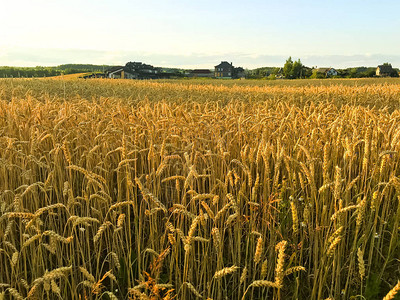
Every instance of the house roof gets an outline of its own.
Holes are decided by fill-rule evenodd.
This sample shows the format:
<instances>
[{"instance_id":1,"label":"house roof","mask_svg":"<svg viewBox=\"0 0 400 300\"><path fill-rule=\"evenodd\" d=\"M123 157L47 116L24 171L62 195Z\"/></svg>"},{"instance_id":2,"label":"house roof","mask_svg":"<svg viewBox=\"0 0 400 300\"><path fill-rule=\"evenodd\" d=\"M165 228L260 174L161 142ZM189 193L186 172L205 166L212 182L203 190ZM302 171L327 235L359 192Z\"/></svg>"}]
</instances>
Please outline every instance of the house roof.
<instances>
[{"instance_id":1,"label":"house roof","mask_svg":"<svg viewBox=\"0 0 400 300\"><path fill-rule=\"evenodd\" d=\"M107 71L107 72L112 73L118 71L125 68L123 67L125 66L116 66L109 68Z\"/></svg>"},{"instance_id":2,"label":"house roof","mask_svg":"<svg viewBox=\"0 0 400 300\"><path fill-rule=\"evenodd\" d=\"M126 64L126 68L131 69L157 69L154 66L140 62L129 62Z\"/></svg>"},{"instance_id":3,"label":"house roof","mask_svg":"<svg viewBox=\"0 0 400 300\"><path fill-rule=\"evenodd\" d=\"M216 67L224 68L233 67L233 66L232 64L227 62L228 61L223 61L218 65L214 67L218 68Z\"/></svg>"},{"instance_id":4,"label":"house roof","mask_svg":"<svg viewBox=\"0 0 400 300\"><path fill-rule=\"evenodd\" d=\"M391 65L379 65L378 68L379 68L381 73L390 73L394 70L393 69Z\"/></svg>"},{"instance_id":5,"label":"house roof","mask_svg":"<svg viewBox=\"0 0 400 300\"><path fill-rule=\"evenodd\" d=\"M322 73L326 73L330 70L332 69L336 71L336 70L330 67L326 68L321 68L315 69L318 71L316 72Z\"/></svg>"},{"instance_id":6,"label":"house roof","mask_svg":"<svg viewBox=\"0 0 400 300\"><path fill-rule=\"evenodd\" d=\"M111 72L110 70L105 73L111 74L118 73L119 73L123 71L126 73L128 73L134 75L134 74L135 73L130 70L128 70L124 67L121 67L117 68L113 68L113 69Z\"/></svg>"},{"instance_id":7,"label":"house roof","mask_svg":"<svg viewBox=\"0 0 400 300\"><path fill-rule=\"evenodd\" d=\"M190 73L197 74L211 74L212 72L208 69L196 69L194 70Z\"/></svg>"}]
</instances>

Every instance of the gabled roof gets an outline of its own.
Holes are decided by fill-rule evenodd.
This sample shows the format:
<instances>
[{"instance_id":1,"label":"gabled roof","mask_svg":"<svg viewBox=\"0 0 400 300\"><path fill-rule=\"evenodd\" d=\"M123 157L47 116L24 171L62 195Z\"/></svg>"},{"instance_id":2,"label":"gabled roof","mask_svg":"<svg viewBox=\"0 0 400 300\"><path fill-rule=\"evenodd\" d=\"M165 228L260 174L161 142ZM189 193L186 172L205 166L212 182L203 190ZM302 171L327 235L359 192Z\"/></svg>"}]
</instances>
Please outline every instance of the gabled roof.
<instances>
[{"instance_id":1,"label":"gabled roof","mask_svg":"<svg viewBox=\"0 0 400 300\"><path fill-rule=\"evenodd\" d=\"M126 73L128 73L134 75L134 72L131 71L126 69L126 67L120 67L118 68L112 68L112 71L110 71L111 69L106 72L107 74L111 74L118 73L124 71Z\"/></svg>"},{"instance_id":2,"label":"gabled roof","mask_svg":"<svg viewBox=\"0 0 400 300\"><path fill-rule=\"evenodd\" d=\"M328 67L329 68L324 67L326 68L320 68L316 69L318 73L326 73L330 70L332 70L332 69L336 71L334 68Z\"/></svg>"},{"instance_id":3,"label":"gabled roof","mask_svg":"<svg viewBox=\"0 0 400 300\"><path fill-rule=\"evenodd\" d=\"M381 73L390 73L394 70L393 69L391 65L379 65L378 68L379 68Z\"/></svg>"},{"instance_id":4,"label":"gabled roof","mask_svg":"<svg viewBox=\"0 0 400 300\"><path fill-rule=\"evenodd\" d=\"M214 67L218 68L216 67L222 68L226 68L233 67L232 64L231 64L226 61L223 61L218 65Z\"/></svg>"},{"instance_id":5,"label":"gabled roof","mask_svg":"<svg viewBox=\"0 0 400 300\"><path fill-rule=\"evenodd\" d=\"M124 67L125 66L114 66L107 70L107 72L112 73L118 71L122 69L123 71Z\"/></svg>"}]
</instances>

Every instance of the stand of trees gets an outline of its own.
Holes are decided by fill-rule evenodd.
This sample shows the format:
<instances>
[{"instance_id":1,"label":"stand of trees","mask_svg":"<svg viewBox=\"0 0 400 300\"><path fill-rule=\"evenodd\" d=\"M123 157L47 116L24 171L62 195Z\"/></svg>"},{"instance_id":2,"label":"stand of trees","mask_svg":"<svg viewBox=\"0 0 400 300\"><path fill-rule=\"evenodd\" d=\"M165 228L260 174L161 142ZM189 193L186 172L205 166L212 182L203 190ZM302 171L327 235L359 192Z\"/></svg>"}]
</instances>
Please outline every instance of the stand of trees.
<instances>
[{"instance_id":1,"label":"stand of trees","mask_svg":"<svg viewBox=\"0 0 400 300\"><path fill-rule=\"evenodd\" d=\"M56 76L61 74L61 72L53 68L47 67L34 67L30 68L26 67L0 67L0 76L1 78L8 77L15 77L13 78L22 77L43 77Z\"/></svg>"},{"instance_id":2,"label":"stand of trees","mask_svg":"<svg viewBox=\"0 0 400 300\"><path fill-rule=\"evenodd\" d=\"M245 70L246 76L247 78L254 79L267 78L271 78L277 75L280 69L279 67L263 67L252 70Z\"/></svg>"},{"instance_id":3,"label":"stand of trees","mask_svg":"<svg viewBox=\"0 0 400 300\"><path fill-rule=\"evenodd\" d=\"M16 67L0 66L0 78L7 78L14 77L12 78L27 77L46 77L57 76L63 74L71 74L89 72L101 72L113 66L104 65L78 64L66 64L53 67L44 67L40 66L34 67Z\"/></svg>"},{"instance_id":4,"label":"stand of trees","mask_svg":"<svg viewBox=\"0 0 400 300\"><path fill-rule=\"evenodd\" d=\"M299 58L297 61L293 61L291 57L289 57L284 64L283 68L277 67L265 67L259 68L252 70L246 70L247 78L258 79L264 78L272 80L279 78L293 79L300 78L309 78L312 74L312 69L303 65Z\"/></svg>"},{"instance_id":5,"label":"stand of trees","mask_svg":"<svg viewBox=\"0 0 400 300\"><path fill-rule=\"evenodd\" d=\"M286 61L283 67L283 76L288 79L307 78L311 76L310 68L304 66L298 58L298 60L293 62L292 58L290 56Z\"/></svg>"},{"instance_id":6,"label":"stand of trees","mask_svg":"<svg viewBox=\"0 0 400 300\"><path fill-rule=\"evenodd\" d=\"M297 61L293 61L291 57L289 57L281 68L277 67L265 67L259 68L252 70L246 70L246 77L252 79L272 79L283 78L287 79L306 78L326 78L325 74L317 72L317 68L312 68L304 66L299 59ZM357 78L376 77L376 67L352 67L354 68L336 69L338 75L333 78ZM395 68L391 77L399 77L399 69Z\"/></svg>"}]
</instances>

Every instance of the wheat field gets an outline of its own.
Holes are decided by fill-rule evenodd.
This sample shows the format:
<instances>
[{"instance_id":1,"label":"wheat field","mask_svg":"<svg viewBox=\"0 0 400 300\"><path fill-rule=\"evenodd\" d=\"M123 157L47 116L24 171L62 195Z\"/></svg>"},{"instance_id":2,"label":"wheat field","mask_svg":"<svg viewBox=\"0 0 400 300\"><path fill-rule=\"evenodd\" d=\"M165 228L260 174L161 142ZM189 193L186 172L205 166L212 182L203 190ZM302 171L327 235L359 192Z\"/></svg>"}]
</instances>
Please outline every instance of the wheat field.
<instances>
[{"instance_id":1,"label":"wheat field","mask_svg":"<svg viewBox=\"0 0 400 300\"><path fill-rule=\"evenodd\" d=\"M400 204L400 110L400 81L296 81L296 84L228 81L193 81L53 80L1 79L0 88L0 299L321 299L394 299L400 288Z\"/></svg>"}]
</instances>

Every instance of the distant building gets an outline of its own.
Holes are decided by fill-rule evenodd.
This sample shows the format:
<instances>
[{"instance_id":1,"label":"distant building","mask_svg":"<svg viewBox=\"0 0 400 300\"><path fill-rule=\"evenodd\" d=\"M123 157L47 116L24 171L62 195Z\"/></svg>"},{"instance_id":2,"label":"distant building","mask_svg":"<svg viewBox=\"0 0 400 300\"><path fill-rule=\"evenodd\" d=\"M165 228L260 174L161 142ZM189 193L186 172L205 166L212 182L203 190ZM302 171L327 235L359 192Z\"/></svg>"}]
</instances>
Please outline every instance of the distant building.
<instances>
[{"instance_id":1,"label":"distant building","mask_svg":"<svg viewBox=\"0 0 400 300\"><path fill-rule=\"evenodd\" d=\"M102 73L98 72L100 73L92 72L94 73L87 74L81 77L81 78L85 79L100 78L105 78L105 73Z\"/></svg>"},{"instance_id":2,"label":"distant building","mask_svg":"<svg viewBox=\"0 0 400 300\"><path fill-rule=\"evenodd\" d=\"M124 66L119 66L113 67L106 71L106 77L116 79L155 79L163 76L159 76L160 70L159 68L156 68L150 65L139 62L129 62Z\"/></svg>"},{"instance_id":3,"label":"distant building","mask_svg":"<svg viewBox=\"0 0 400 300\"><path fill-rule=\"evenodd\" d=\"M283 69L284 68L280 67L277 72L275 78L278 79L284 79Z\"/></svg>"},{"instance_id":4,"label":"distant building","mask_svg":"<svg viewBox=\"0 0 400 300\"><path fill-rule=\"evenodd\" d=\"M132 79L154 79L159 78L158 74L161 72L160 68L156 68L151 65L146 64L141 62L128 62L125 66L126 70L130 73L133 74L134 78Z\"/></svg>"},{"instance_id":5,"label":"distant building","mask_svg":"<svg viewBox=\"0 0 400 300\"><path fill-rule=\"evenodd\" d=\"M111 68L106 71L106 76L107 78L118 79L127 79L133 76L129 71L127 71L125 67L121 66L116 66Z\"/></svg>"},{"instance_id":6,"label":"distant building","mask_svg":"<svg viewBox=\"0 0 400 300\"><path fill-rule=\"evenodd\" d=\"M338 74L337 70L333 69L335 68L320 68L316 69L317 74L322 74L326 77L328 77L337 76Z\"/></svg>"},{"instance_id":7,"label":"distant building","mask_svg":"<svg viewBox=\"0 0 400 300\"><path fill-rule=\"evenodd\" d=\"M382 64L384 65L379 65L376 70L376 76L383 77L393 76L396 71L392 68L391 64Z\"/></svg>"},{"instance_id":8,"label":"distant building","mask_svg":"<svg viewBox=\"0 0 400 300\"><path fill-rule=\"evenodd\" d=\"M185 70L176 68L159 68L159 72L157 74L159 78L166 79L176 79L184 77L190 77L191 75L189 70Z\"/></svg>"},{"instance_id":9,"label":"distant building","mask_svg":"<svg viewBox=\"0 0 400 300\"><path fill-rule=\"evenodd\" d=\"M234 67L233 74L233 78L245 78L245 70L241 67Z\"/></svg>"},{"instance_id":10,"label":"distant building","mask_svg":"<svg viewBox=\"0 0 400 300\"><path fill-rule=\"evenodd\" d=\"M222 61L219 65L215 66L215 77L218 78L232 78L233 67L232 63L228 63L227 61Z\"/></svg>"},{"instance_id":11,"label":"distant building","mask_svg":"<svg viewBox=\"0 0 400 300\"><path fill-rule=\"evenodd\" d=\"M245 76L245 72L243 68L239 67L234 67L232 63L233 62L229 63L226 61L222 61L219 65L215 66L215 72L214 70L215 78L227 79L238 78L244 78Z\"/></svg>"},{"instance_id":12,"label":"distant building","mask_svg":"<svg viewBox=\"0 0 400 300\"><path fill-rule=\"evenodd\" d=\"M201 77L210 78L214 77L214 73L211 70L207 69L196 69L190 72L190 77Z\"/></svg>"}]
</instances>

